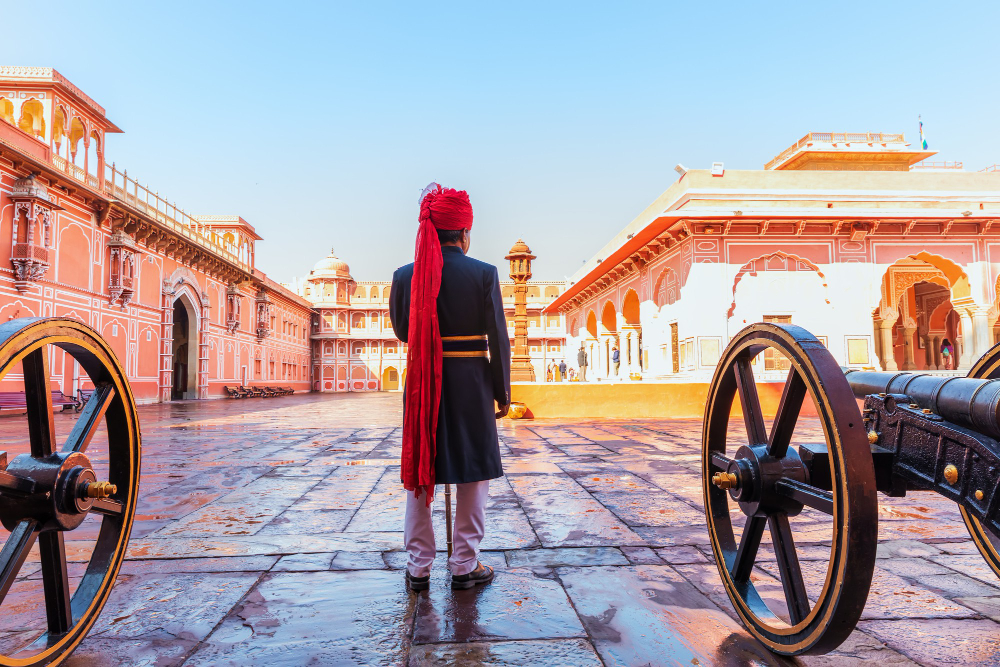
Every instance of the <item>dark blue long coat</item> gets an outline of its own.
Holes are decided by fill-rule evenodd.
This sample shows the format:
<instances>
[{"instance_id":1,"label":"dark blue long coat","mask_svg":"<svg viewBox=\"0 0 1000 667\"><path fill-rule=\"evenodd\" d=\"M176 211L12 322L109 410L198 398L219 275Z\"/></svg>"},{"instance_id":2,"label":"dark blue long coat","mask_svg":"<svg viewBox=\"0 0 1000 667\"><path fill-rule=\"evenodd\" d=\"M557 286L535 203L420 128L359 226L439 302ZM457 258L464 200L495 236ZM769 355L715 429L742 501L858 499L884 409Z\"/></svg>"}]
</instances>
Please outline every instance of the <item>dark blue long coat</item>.
<instances>
[{"instance_id":1,"label":"dark blue long coat","mask_svg":"<svg viewBox=\"0 0 1000 667\"><path fill-rule=\"evenodd\" d=\"M444 246L441 286L437 302L441 337L487 335L489 357L447 357L443 359L442 388L437 435L435 469L436 483L467 483L497 478L503 475L499 451L494 402L505 404L510 401L510 347L497 270L494 266L469 257L458 246ZM390 300L390 316L395 336L407 343L410 307L410 291L413 263L396 269L393 277ZM458 349L469 344L457 344Z\"/></svg>"}]
</instances>

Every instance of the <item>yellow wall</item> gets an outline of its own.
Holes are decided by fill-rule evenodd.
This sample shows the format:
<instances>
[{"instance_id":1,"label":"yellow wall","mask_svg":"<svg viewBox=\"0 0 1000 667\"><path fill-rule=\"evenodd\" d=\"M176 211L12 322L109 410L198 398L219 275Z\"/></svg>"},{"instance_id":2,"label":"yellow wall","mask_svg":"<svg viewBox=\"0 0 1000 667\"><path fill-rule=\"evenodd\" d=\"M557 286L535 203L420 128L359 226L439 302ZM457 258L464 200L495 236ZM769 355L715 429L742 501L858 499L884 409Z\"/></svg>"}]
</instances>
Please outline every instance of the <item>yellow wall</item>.
<instances>
[{"instance_id":1,"label":"yellow wall","mask_svg":"<svg viewBox=\"0 0 1000 667\"><path fill-rule=\"evenodd\" d=\"M645 382L606 384L605 383L541 383L537 384L519 383L512 384L512 401L526 403L528 410L525 418L595 418L618 419L641 418L703 418L706 397L709 389L709 383L651 383ZM757 387L765 417L773 417L780 400L783 383L760 383ZM815 414L811 403L806 400L802 414ZM732 416L742 415L737 399Z\"/></svg>"}]
</instances>

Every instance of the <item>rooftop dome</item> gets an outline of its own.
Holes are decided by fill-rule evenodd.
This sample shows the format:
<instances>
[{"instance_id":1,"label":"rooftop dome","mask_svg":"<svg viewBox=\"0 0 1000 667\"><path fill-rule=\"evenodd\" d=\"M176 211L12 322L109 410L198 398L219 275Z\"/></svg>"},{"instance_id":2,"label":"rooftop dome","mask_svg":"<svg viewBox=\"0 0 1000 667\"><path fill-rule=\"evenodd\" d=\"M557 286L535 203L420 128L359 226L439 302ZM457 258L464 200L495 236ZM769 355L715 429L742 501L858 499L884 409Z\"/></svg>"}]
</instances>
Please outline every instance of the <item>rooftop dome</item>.
<instances>
[{"instance_id":1,"label":"rooftop dome","mask_svg":"<svg viewBox=\"0 0 1000 667\"><path fill-rule=\"evenodd\" d=\"M330 254L315 265L310 275L310 278L325 277L334 277L351 278L350 273L349 265L337 257L332 249Z\"/></svg>"}]
</instances>

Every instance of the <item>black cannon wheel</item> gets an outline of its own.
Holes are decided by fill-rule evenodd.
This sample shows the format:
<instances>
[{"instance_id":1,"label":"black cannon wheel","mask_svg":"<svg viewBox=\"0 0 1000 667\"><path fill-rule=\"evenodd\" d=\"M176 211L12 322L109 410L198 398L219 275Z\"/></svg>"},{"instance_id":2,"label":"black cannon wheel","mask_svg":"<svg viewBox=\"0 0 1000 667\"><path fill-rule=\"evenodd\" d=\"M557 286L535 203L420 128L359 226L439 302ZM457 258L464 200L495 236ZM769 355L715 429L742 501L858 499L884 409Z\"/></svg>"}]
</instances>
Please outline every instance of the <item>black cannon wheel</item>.
<instances>
[{"instance_id":1,"label":"black cannon wheel","mask_svg":"<svg viewBox=\"0 0 1000 667\"><path fill-rule=\"evenodd\" d=\"M853 630L863 611L874 569L877 537L877 504L872 456L857 402L840 367L825 346L804 329L792 325L754 324L737 333L725 350L710 387L703 430L703 486L708 528L716 561L726 592L747 629L771 650L786 655L826 653L838 646ZM825 581L814 601L808 596L788 517L798 514L806 505L830 517L831 546ZM829 482L815 487L791 441L795 425L807 395L811 396L821 423L829 459ZM751 362L769 348L789 360L790 369L770 432L766 429ZM789 620L782 619L767 605L751 579L764 529L769 528ZM748 443L734 452L727 452L731 410L737 394L743 413ZM733 500L746 517L744 528L737 538L730 516Z\"/></svg>"},{"instance_id":2,"label":"black cannon wheel","mask_svg":"<svg viewBox=\"0 0 1000 667\"><path fill-rule=\"evenodd\" d=\"M987 530L977 518L968 513L966 509L960 506L961 515L978 550L996 575L1000 578L1000 539ZM977 361L968 373L968 377L983 379L1000 379L1000 345L996 345Z\"/></svg>"},{"instance_id":3,"label":"black cannon wheel","mask_svg":"<svg viewBox=\"0 0 1000 667\"><path fill-rule=\"evenodd\" d=\"M79 645L96 620L108 598L125 555L137 500L141 450L139 424L134 401L125 372L108 344L91 328L70 319L24 318L0 324L0 380L11 371L23 370L30 451L7 463L6 470L0 471L0 518L10 533L0 552L0 615L9 613L3 604L34 544L38 543L46 625L16 650L0 653L0 667L31 667L59 664ZM50 387L49 346L55 346L69 353L88 375L95 389L61 446L57 444ZM100 523L88 564L72 595L67 566L65 534L79 526L90 513L98 515ZM107 432L107 480L97 480L86 450L103 423Z\"/></svg>"}]
</instances>

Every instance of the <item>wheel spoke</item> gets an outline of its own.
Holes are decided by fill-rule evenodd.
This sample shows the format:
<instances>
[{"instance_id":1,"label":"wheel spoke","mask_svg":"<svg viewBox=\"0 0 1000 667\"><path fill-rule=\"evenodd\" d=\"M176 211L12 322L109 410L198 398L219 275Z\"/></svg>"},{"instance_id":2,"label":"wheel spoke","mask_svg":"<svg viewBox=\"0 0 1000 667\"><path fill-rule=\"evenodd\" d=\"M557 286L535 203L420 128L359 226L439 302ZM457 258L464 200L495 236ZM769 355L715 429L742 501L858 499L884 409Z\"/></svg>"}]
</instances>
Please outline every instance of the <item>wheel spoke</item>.
<instances>
[{"instance_id":1,"label":"wheel spoke","mask_svg":"<svg viewBox=\"0 0 1000 667\"><path fill-rule=\"evenodd\" d=\"M777 513L770 516L768 520L773 546L776 556L782 585L791 621L793 625L797 624L807 617L810 611L810 607L787 515L783 513Z\"/></svg>"},{"instance_id":2,"label":"wheel spoke","mask_svg":"<svg viewBox=\"0 0 1000 667\"><path fill-rule=\"evenodd\" d=\"M50 384L47 348L43 346L27 354L22 361L31 452L32 457L39 458L51 455L54 450L54 433L52 399Z\"/></svg>"},{"instance_id":3,"label":"wheel spoke","mask_svg":"<svg viewBox=\"0 0 1000 667\"><path fill-rule=\"evenodd\" d=\"M772 425L768 446L768 454L777 458L785 457L807 390L806 385L796 370L792 367L786 381L780 403Z\"/></svg>"},{"instance_id":4,"label":"wheel spoke","mask_svg":"<svg viewBox=\"0 0 1000 667\"><path fill-rule=\"evenodd\" d=\"M0 554L0 604L2 602L15 580L35 541L37 535L35 531L36 521L29 519L25 519L18 523L7 539Z\"/></svg>"},{"instance_id":5,"label":"wheel spoke","mask_svg":"<svg viewBox=\"0 0 1000 667\"><path fill-rule=\"evenodd\" d=\"M732 578L739 583L748 581L754 564L767 519L766 517L754 515L747 518L731 573Z\"/></svg>"},{"instance_id":6,"label":"wheel spoke","mask_svg":"<svg viewBox=\"0 0 1000 667\"><path fill-rule=\"evenodd\" d=\"M64 536L63 531L47 531L39 535L39 541L46 612L50 634L63 634L73 626L73 620L65 551Z\"/></svg>"},{"instance_id":7,"label":"wheel spoke","mask_svg":"<svg viewBox=\"0 0 1000 667\"><path fill-rule=\"evenodd\" d=\"M733 461L720 452L717 452L712 454L710 461L711 466L719 470L726 471L731 463Z\"/></svg>"},{"instance_id":8,"label":"wheel spoke","mask_svg":"<svg viewBox=\"0 0 1000 667\"><path fill-rule=\"evenodd\" d=\"M793 479L784 478L776 482L775 487L776 492L800 503L829 515L833 515L833 493Z\"/></svg>"},{"instance_id":9,"label":"wheel spoke","mask_svg":"<svg viewBox=\"0 0 1000 667\"><path fill-rule=\"evenodd\" d=\"M737 359L734 367L735 371L738 391L747 431L749 446L768 443L767 433L756 388L753 371L749 359L742 357Z\"/></svg>"},{"instance_id":10,"label":"wheel spoke","mask_svg":"<svg viewBox=\"0 0 1000 667\"><path fill-rule=\"evenodd\" d=\"M115 391L111 383L98 383L75 424L63 448L67 452L85 452L115 395Z\"/></svg>"},{"instance_id":11,"label":"wheel spoke","mask_svg":"<svg viewBox=\"0 0 1000 667\"><path fill-rule=\"evenodd\" d=\"M98 499L93 502L92 511L107 516L121 516L123 512L123 506L121 502L115 500L105 499Z\"/></svg>"}]
</instances>

